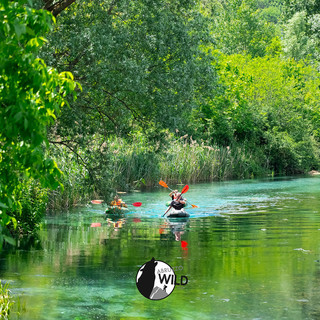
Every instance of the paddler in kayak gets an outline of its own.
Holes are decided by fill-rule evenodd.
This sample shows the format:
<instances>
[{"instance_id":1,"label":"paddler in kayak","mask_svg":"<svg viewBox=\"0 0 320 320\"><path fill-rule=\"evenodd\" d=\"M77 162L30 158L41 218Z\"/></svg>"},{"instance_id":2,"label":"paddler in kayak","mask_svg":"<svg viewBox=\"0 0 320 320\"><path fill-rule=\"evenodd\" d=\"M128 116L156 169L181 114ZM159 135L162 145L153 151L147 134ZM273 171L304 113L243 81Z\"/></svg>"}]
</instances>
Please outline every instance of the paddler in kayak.
<instances>
[{"instance_id":1,"label":"paddler in kayak","mask_svg":"<svg viewBox=\"0 0 320 320\"><path fill-rule=\"evenodd\" d=\"M118 197L120 196L116 195L110 205L113 206L117 206L119 208L123 207L127 208L127 206L123 200Z\"/></svg>"},{"instance_id":2,"label":"paddler in kayak","mask_svg":"<svg viewBox=\"0 0 320 320\"><path fill-rule=\"evenodd\" d=\"M183 198L181 193L176 190L174 190L168 195L172 197L172 201L170 205L176 210L180 210L183 209L186 203L185 199Z\"/></svg>"}]
</instances>

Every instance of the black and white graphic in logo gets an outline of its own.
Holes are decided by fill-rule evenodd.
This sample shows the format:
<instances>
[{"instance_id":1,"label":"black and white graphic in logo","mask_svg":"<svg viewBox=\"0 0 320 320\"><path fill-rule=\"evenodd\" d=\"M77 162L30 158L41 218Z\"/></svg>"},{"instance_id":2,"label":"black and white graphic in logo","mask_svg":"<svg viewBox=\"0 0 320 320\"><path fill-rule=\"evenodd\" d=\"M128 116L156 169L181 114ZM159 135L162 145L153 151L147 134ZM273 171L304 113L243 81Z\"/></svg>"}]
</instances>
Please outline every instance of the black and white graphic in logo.
<instances>
[{"instance_id":1,"label":"black and white graphic in logo","mask_svg":"<svg viewBox=\"0 0 320 320\"><path fill-rule=\"evenodd\" d=\"M165 262L156 260L153 258L143 265L139 270L136 277L136 281L137 287L141 294L145 297L152 300L159 300L163 299L167 297L171 294L175 287L175 281L176 277L174 272L172 268L167 264Z\"/></svg>"}]
</instances>

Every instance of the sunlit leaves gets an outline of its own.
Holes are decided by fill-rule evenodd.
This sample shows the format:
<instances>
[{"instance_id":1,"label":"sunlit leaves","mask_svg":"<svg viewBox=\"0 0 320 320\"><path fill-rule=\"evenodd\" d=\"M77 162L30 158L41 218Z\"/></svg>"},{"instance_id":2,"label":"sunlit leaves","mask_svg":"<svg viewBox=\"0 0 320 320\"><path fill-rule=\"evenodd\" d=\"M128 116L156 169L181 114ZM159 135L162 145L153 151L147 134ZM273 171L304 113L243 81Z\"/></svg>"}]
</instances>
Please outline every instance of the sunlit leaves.
<instances>
[{"instance_id":1,"label":"sunlit leaves","mask_svg":"<svg viewBox=\"0 0 320 320\"><path fill-rule=\"evenodd\" d=\"M230 54L243 53L249 54L254 57L266 55L266 49L274 37L278 35L278 31L274 23L270 22L267 16L264 19L262 13L258 6L257 2L248 0L231 0L221 5L217 11L218 15L215 21L214 33L217 40L218 47L222 52Z\"/></svg>"},{"instance_id":2,"label":"sunlit leaves","mask_svg":"<svg viewBox=\"0 0 320 320\"><path fill-rule=\"evenodd\" d=\"M7 214L15 210L20 211L21 207L19 200L23 181L30 178L38 179L44 187L55 187L59 184L57 180L61 174L54 161L46 158L45 144L47 127L60 111L61 107L65 102L65 98L68 93L74 92L76 85L70 73L59 73L55 70L47 67L44 61L37 57L37 52L46 40L43 37L44 33L50 30L52 18L51 14L43 10L36 10L29 8L22 2L9 1L3 3L0 9L0 18L3 22L0 26L0 49L2 53L0 57L0 149L1 158L0 175L0 198L2 214L0 222L3 226L11 221L16 226L16 220L10 219Z\"/></svg>"},{"instance_id":3,"label":"sunlit leaves","mask_svg":"<svg viewBox=\"0 0 320 320\"><path fill-rule=\"evenodd\" d=\"M195 121L199 124L203 122L212 139L219 144L228 144L241 143L249 145L255 149L265 153L265 162L278 172L285 172L289 173L307 170L317 165L319 158L319 112L318 102L320 98L320 92L319 87L320 83L317 71L312 67L301 61L297 62L292 59L286 61L280 57L260 57L252 59L249 55L226 55L218 54L217 59L217 67L222 89L195 113Z\"/></svg>"}]
</instances>

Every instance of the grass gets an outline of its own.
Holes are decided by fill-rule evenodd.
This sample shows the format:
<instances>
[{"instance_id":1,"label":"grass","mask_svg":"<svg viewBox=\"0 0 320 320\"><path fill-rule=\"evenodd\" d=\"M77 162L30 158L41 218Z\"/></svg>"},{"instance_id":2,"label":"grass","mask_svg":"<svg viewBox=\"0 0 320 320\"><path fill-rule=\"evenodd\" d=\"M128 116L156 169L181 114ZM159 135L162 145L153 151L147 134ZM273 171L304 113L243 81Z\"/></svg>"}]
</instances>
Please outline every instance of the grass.
<instances>
[{"instance_id":1,"label":"grass","mask_svg":"<svg viewBox=\"0 0 320 320\"><path fill-rule=\"evenodd\" d=\"M113 145L113 151L112 172L114 173L112 183L116 188L125 189L129 186L134 187L143 185L148 186L152 186L161 178L172 183L187 182L193 183L207 181L222 180L236 178L246 178L267 173L267 169L258 154L251 151L248 148L236 146L219 147L206 145L204 141L198 142L186 136L179 139L168 137L164 146L160 150L152 149L148 149L145 145L142 149L139 144L128 144L122 141Z\"/></svg>"},{"instance_id":2,"label":"grass","mask_svg":"<svg viewBox=\"0 0 320 320\"><path fill-rule=\"evenodd\" d=\"M244 147L230 146L224 147L212 146L208 146L203 142L199 143L191 138L190 143L186 140L169 146L163 160L160 164L160 169L161 175L166 181L177 182L191 182L193 183L205 181L223 180L237 178L244 178L261 174L265 170L256 170L259 166L256 165L255 155L248 151Z\"/></svg>"},{"instance_id":3,"label":"grass","mask_svg":"<svg viewBox=\"0 0 320 320\"><path fill-rule=\"evenodd\" d=\"M8 283L2 284L0 280L0 319L7 320L5 319L9 319L10 310L12 307L14 303L10 294L10 290L8 288Z\"/></svg>"}]
</instances>

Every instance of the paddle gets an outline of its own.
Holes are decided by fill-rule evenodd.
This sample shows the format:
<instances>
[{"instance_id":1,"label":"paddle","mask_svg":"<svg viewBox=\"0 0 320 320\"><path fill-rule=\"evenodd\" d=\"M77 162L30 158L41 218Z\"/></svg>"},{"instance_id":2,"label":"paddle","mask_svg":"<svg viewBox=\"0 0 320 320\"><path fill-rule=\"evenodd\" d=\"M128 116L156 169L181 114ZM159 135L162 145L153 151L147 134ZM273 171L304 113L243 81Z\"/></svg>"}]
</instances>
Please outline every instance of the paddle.
<instances>
[{"instance_id":1,"label":"paddle","mask_svg":"<svg viewBox=\"0 0 320 320\"><path fill-rule=\"evenodd\" d=\"M93 223L92 222L91 227L101 227L101 223Z\"/></svg>"},{"instance_id":2,"label":"paddle","mask_svg":"<svg viewBox=\"0 0 320 320\"><path fill-rule=\"evenodd\" d=\"M185 186L182 190L180 195L177 199L176 201L179 201L183 193L185 193L189 190L189 186L187 185L185 185ZM169 207L163 215L164 216L166 215L168 211L172 208L172 205L169 206Z\"/></svg>"},{"instance_id":3,"label":"paddle","mask_svg":"<svg viewBox=\"0 0 320 320\"><path fill-rule=\"evenodd\" d=\"M91 204L102 204L104 201L105 200L91 200Z\"/></svg>"},{"instance_id":4,"label":"paddle","mask_svg":"<svg viewBox=\"0 0 320 320\"><path fill-rule=\"evenodd\" d=\"M184 250L188 250L187 245L188 247L188 243L185 241L181 240L181 248Z\"/></svg>"},{"instance_id":5,"label":"paddle","mask_svg":"<svg viewBox=\"0 0 320 320\"><path fill-rule=\"evenodd\" d=\"M136 207L139 207L143 204L140 202L136 202L131 204Z\"/></svg>"},{"instance_id":6,"label":"paddle","mask_svg":"<svg viewBox=\"0 0 320 320\"><path fill-rule=\"evenodd\" d=\"M94 204L101 204L105 201L101 200L92 200L91 203ZM139 207L143 204L140 202L135 202L131 204L128 205L132 205L136 207Z\"/></svg>"},{"instance_id":7,"label":"paddle","mask_svg":"<svg viewBox=\"0 0 320 320\"><path fill-rule=\"evenodd\" d=\"M164 187L169 189L170 191L174 191L163 181L161 180L160 179L159 184ZM188 202L192 207L193 208L197 208L199 207L195 205L190 203L187 199L186 202Z\"/></svg>"}]
</instances>

